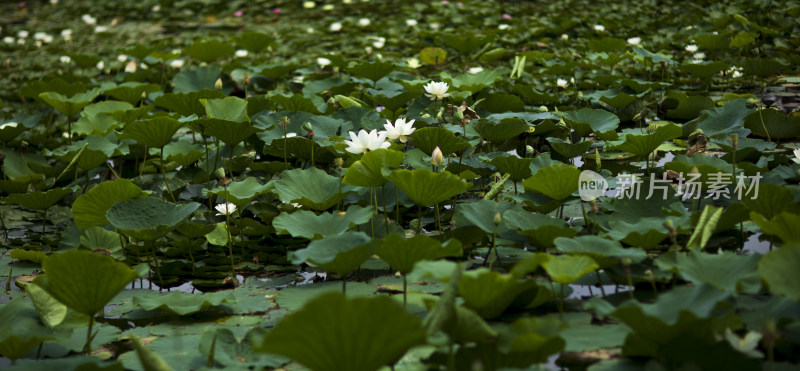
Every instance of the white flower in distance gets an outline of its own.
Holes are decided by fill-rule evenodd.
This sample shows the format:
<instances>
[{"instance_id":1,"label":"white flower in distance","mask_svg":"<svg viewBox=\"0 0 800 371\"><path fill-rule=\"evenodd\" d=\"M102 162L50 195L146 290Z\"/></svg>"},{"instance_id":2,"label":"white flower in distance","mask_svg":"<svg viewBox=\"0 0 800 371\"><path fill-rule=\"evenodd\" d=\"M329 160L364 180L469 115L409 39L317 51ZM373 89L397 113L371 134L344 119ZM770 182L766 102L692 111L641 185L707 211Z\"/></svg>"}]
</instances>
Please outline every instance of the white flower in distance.
<instances>
[{"instance_id":1,"label":"white flower in distance","mask_svg":"<svg viewBox=\"0 0 800 371\"><path fill-rule=\"evenodd\" d=\"M307 9L311 9L315 7L316 5L317 4L313 1L306 1L304 2L303 3L303 7Z\"/></svg>"},{"instance_id":2,"label":"white flower in distance","mask_svg":"<svg viewBox=\"0 0 800 371\"><path fill-rule=\"evenodd\" d=\"M316 59L316 61L319 66L324 67L331 64L332 63L330 59L322 57L320 57Z\"/></svg>"},{"instance_id":3,"label":"white flower in distance","mask_svg":"<svg viewBox=\"0 0 800 371\"><path fill-rule=\"evenodd\" d=\"M360 20L359 18L358 24L363 27L369 26L371 22L370 19L366 18L361 18Z\"/></svg>"},{"instance_id":4,"label":"white flower in distance","mask_svg":"<svg viewBox=\"0 0 800 371\"><path fill-rule=\"evenodd\" d=\"M756 349L763 335L757 332L751 331L746 334L744 338L740 338L728 328L725 330L725 338L732 347L736 350L752 358L763 358L764 354Z\"/></svg>"},{"instance_id":5,"label":"white flower in distance","mask_svg":"<svg viewBox=\"0 0 800 371\"><path fill-rule=\"evenodd\" d=\"M68 56L61 56L60 58L59 56L59 61L64 64L67 64L71 62L71 58Z\"/></svg>"},{"instance_id":6,"label":"white flower in distance","mask_svg":"<svg viewBox=\"0 0 800 371\"><path fill-rule=\"evenodd\" d=\"M17 34L18 38L27 38L29 35L29 31L25 30L20 30Z\"/></svg>"},{"instance_id":7,"label":"white flower in distance","mask_svg":"<svg viewBox=\"0 0 800 371\"><path fill-rule=\"evenodd\" d=\"M507 24L500 24L499 26L498 24L498 29L501 30L505 30L509 28L511 26Z\"/></svg>"},{"instance_id":8,"label":"white flower in distance","mask_svg":"<svg viewBox=\"0 0 800 371\"><path fill-rule=\"evenodd\" d=\"M410 27L416 26L418 22L414 19L407 19L406 21L406 25Z\"/></svg>"},{"instance_id":9,"label":"white flower in distance","mask_svg":"<svg viewBox=\"0 0 800 371\"><path fill-rule=\"evenodd\" d=\"M795 157L795 158L791 159L796 163L800 164L800 149L794 149L793 153Z\"/></svg>"},{"instance_id":10,"label":"white flower in distance","mask_svg":"<svg viewBox=\"0 0 800 371\"><path fill-rule=\"evenodd\" d=\"M171 61L170 61L169 65L174 68L176 68L180 69L184 64L184 60L182 59L176 59Z\"/></svg>"},{"instance_id":11,"label":"white flower in distance","mask_svg":"<svg viewBox=\"0 0 800 371\"><path fill-rule=\"evenodd\" d=\"M0 126L0 130L7 128L16 128L19 124L16 122L8 122L1 125Z\"/></svg>"},{"instance_id":12,"label":"white flower in distance","mask_svg":"<svg viewBox=\"0 0 800 371\"><path fill-rule=\"evenodd\" d=\"M411 120L407 122L405 118L398 118L392 126L391 121L387 120L387 123L383 125L386 130L388 138L394 140L398 140L403 143L406 143L408 139L407 136L412 134L416 129L412 126L415 120Z\"/></svg>"},{"instance_id":13,"label":"white flower in distance","mask_svg":"<svg viewBox=\"0 0 800 371\"><path fill-rule=\"evenodd\" d=\"M232 203L229 203L225 202L227 203L215 205L215 209L219 212L215 215L220 216L230 215L233 214L237 209L236 205Z\"/></svg>"},{"instance_id":14,"label":"white flower in distance","mask_svg":"<svg viewBox=\"0 0 800 371\"><path fill-rule=\"evenodd\" d=\"M81 18L83 21L85 23L89 25L95 25L97 21L96 18L95 18L88 14L84 14Z\"/></svg>"},{"instance_id":15,"label":"white flower in distance","mask_svg":"<svg viewBox=\"0 0 800 371\"><path fill-rule=\"evenodd\" d=\"M342 25L340 22L336 22L331 24L329 29L333 32L337 32L341 30L342 29Z\"/></svg>"},{"instance_id":16,"label":"white flower in distance","mask_svg":"<svg viewBox=\"0 0 800 371\"><path fill-rule=\"evenodd\" d=\"M7 36L3 38L3 42L6 44L10 45L15 43L15 38L10 36Z\"/></svg>"},{"instance_id":17,"label":"white flower in distance","mask_svg":"<svg viewBox=\"0 0 800 371\"><path fill-rule=\"evenodd\" d=\"M692 53L696 52L698 49L697 45L692 44L685 46L685 50Z\"/></svg>"},{"instance_id":18,"label":"white flower in distance","mask_svg":"<svg viewBox=\"0 0 800 371\"><path fill-rule=\"evenodd\" d=\"M449 90L449 85L444 82L431 82L424 86L426 93L425 95L431 99L440 100L450 95L447 93L448 88Z\"/></svg>"},{"instance_id":19,"label":"white flower in distance","mask_svg":"<svg viewBox=\"0 0 800 371\"><path fill-rule=\"evenodd\" d=\"M602 32L605 31L605 27L602 25L595 25L594 24L593 29L598 32Z\"/></svg>"},{"instance_id":20,"label":"white flower in distance","mask_svg":"<svg viewBox=\"0 0 800 371\"><path fill-rule=\"evenodd\" d=\"M235 56L239 58L243 58L248 56L249 52L247 50L243 49L240 49L235 51Z\"/></svg>"},{"instance_id":21,"label":"white flower in distance","mask_svg":"<svg viewBox=\"0 0 800 371\"><path fill-rule=\"evenodd\" d=\"M627 39L627 43L631 45L640 45L641 41L641 38L639 37L634 37Z\"/></svg>"},{"instance_id":22,"label":"white flower in distance","mask_svg":"<svg viewBox=\"0 0 800 371\"><path fill-rule=\"evenodd\" d=\"M556 83L558 87L564 88L567 87L568 81L563 79L558 78Z\"/></svg>"},{"instance_id":23,"label":"white flower in distance","mask_svg":"<svg viewBox=\"0 0 800 371\"><path fill-rule=\"evenodd\" d=\"M469 68L467 72L470 74L474 74L473 75L483 71L483 68L481 67L471 67L473 68Z\"/></svg>"},{"instance_id":24,"label":"white flower in distance","mask_svg":"<svg viewBox=\"0 0 800 371\"><path fill-rule=\"evenodd\" d=\"M137 65L136 61L132 60L125 65L124 72L129 73L133 73L137 71Z\"/></svg>"},{"instance_id":25,"label":"white flower in distance","mask_svg":"<svg viewBox=\"0 0 800 371\"><path fill-rule=\"evenodd\" d=\"M388 133L385 131L378 132L375 128L369 132L363 129L357 134L351 131L349 133L352 140L350 141L345 140L345 142L348 146L347 151L354 154L358 154L373 150L389 148L390 143L385 141Z\"/></svg>"},{"instance_id":26,"label":"white flower in distance","mask_svg":"<svg viewBox=\"0 0 800 371\"><path fill-rule=\"evenodd\" d=\"M422 66L420 61L416 58L411 58L407 60L407 66L410 68L414 69L418 68Z\"/></svg>"}]
</instances>

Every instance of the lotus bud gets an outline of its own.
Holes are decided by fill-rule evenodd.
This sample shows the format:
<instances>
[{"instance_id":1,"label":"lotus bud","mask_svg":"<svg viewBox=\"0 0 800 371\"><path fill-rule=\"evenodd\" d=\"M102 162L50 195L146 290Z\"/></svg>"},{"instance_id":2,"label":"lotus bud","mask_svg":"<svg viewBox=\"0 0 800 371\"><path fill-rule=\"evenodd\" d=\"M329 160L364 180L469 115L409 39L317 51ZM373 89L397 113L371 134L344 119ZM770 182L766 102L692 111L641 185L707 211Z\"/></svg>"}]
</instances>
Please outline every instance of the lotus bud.
<instances>
[{"instance_id":1,"label":"lotus bud","mask_svg":"<svg viewBox=\"0 0 800 371\"><path fill-rule=\"evenodd\" d=\"M313 128L310 122L306 122L303 126L303 129L309 132L312 132L313 130Z\"/></svg>"},{"instance_id":2,"label":"lotus bud","mask_svg":"<svg viewBox=\"0 0 800 371\"><path fill-rule=\"evenodd\" d=\"M136 61L132 60L126 64L126 66L123 72L129 73L133 73L137 71L137 66Z\"/></svg>"},{"instance_id":3,"label":"lotus bud","mask_svg":"<svg viewBox=\"0 0 800 371\"><path fill-rule=\"evenodd\" d=\"M248 85L250 84L250 77L251 77L249 73L245 73L243 76L243 84Z\"/></svg>"},{"instance_id":4,"label":"lotus bud","mask_svg":"<svg viewBox=\"0 0 800 371\"><path fill-rule=\"evenodd\" d=\"M340 169L342 168L343 164L343 159L341 158L335 158L333 162L333 165Z\"/></svg>"},{"instance_id":5,"label":"lotus bud","mask_svg":"<svg viewBox=\"0 0 800 371\"><path fill-rule=\"evenodd\" d=\"M738 147L739 142L739 138L738 134L733 133L731 136L733 147L735 149L739 148Z\"/></svg>"},{"instance_id":6,"label":"lotus bud","mask_svg":"<svg viewBox=\"0 0 800 371\"><path fill-rule=\"evenodd\" d=\"M674 239L677 235L677 232L674 226L673 222L669 217L664 223L665 228L668 230L668 234L670 238L674 240Z\"/></svg>"},{"instance_id":7,"label":"lotus bud","mask_svg":"<svg viewBox=\"0 0 800 371\"><path fill-rule=\"evenodd\" d=\"M147 97L146 91L142 91L141 98L142 99L146 99Z\"/></svg>"},{"instance_id":8,"label":"lotus bud","mask_svg":"<svg viewBox=\"0 0 800 371\"><path fill-rule=\"evenodd\" d=\"M443 154L440 148L437 145L433 151L431 156L431 160L432 165L437 166L442 166L444 163L444 159Z\"/></svg>"},{"instance_id":9,"label":"lotus bud","mask_svg":"<svg viewBox=\"0 0 800 371\"><path fill-rule=\"evenodd\" d=\"M218 78L215 83L214 88L217 90L221 90L223 86L223 84L221 78Z\"/></svg>"},{"instance_id":10,"label":"lotus bud","mask_svg":"<svg viewBox=\"0 0 800 371\"><path fill-rule=\"evenodd\" d=\"M539 107L539 112L546 113L544 112L548 112L548 108L545 106L543 105Z\"/></svg>"},{"instance_id":11,"label":"lotus bud","mask_svg":"<svg viewBox=\"0 0 800 371\"><path fill-rule=\"evenodd\" d=\"M220 167L214 171L215 175L219 178L223 178L225 177L225 173L224 168Z\"/></svg>"},{"instance_id":12,"label":"lotus bud","mask_svg":"<svg viewBox=\"0 0 800 371\"><path fill-rule=\"evenodd\" d=\"M660 127L656 124L649 124L647 128L647 133L653 133Z\"/></svg>"},{"instance_id":13,"label":"lotus bud","mask_svg":"<svg viewBox=\"0 0 800 371\"><path fill-rule=\"evenodd\" d=\"M583 100L584 98L583 92L582 91L578 91L578 100Z\"/></svg>"},{"instance_id":14,"label":"lotus bud","mask_svg":"<svg viewBox=\"0 0 800 371\"><path fill-rule=\"evenodd\" d=\"M525 150L525 157L533 157L533 156L535 153L535 151L533 147L529 145L526 145Z\"/></svg>"},{"instance_id":15,"label":"lotus bud","mask_svg":"<svg viewBox=\"0 0 800 371\"><path fill-rule=\"evenodd\" d=\"M494 215L493 220L493 222L496 226L500 224L502 221L502 217L500 213L498 212Z\"/></svg>"},{"instance_id":16,"label":"lotus bud","mask_svg":"<svg viewBox=\"0 0 800 371\"><path fill-rule=\"evenodd\" d=\"M454 114L455 119L459 121L463 120L464 116L463 111L457 110L456 111Z\"/></svg>"}]
</instances>

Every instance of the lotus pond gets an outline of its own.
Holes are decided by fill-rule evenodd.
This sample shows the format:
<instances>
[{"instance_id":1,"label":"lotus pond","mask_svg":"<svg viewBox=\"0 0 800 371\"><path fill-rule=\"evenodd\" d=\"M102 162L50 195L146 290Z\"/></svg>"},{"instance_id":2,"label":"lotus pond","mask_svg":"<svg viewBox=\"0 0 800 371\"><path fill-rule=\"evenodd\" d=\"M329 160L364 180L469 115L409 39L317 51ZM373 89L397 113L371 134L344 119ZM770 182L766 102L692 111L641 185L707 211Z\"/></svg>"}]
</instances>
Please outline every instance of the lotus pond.
<instances>
[{"instance_id":1,"label":"lotus pond","mask_svg":"<svg viewBox=\"0 0 800 371\"><path fill-rule=\"evenodd\" d=\"M796 369L800 363L800 70L800 5L797 1L733 0L718 2L569 0L561 2L404 1L144 0L133 2L53 0L0 4L0 162L0 214L1 230L0 365L10 370L310 369L315 370L539 370Z\"/></svg>"}]
</instances>

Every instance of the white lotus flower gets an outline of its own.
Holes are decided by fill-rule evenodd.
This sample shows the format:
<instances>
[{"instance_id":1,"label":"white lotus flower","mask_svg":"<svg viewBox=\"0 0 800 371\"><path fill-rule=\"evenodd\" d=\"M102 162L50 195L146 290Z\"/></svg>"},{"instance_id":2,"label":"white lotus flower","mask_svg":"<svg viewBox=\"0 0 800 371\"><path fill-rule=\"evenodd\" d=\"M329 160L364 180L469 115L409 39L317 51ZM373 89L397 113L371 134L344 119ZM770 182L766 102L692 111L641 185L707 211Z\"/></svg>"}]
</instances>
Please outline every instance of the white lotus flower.
<instances>
[{"instance_id":1,"label":"white lotus flower","mask_svg":"<svg viewBox=\"0 0 800 371\"><path fill-rule=\"evenodd\" d=\"M471 67L473 68L469 68L467 72L470 74L474 74L473 75L483 71L483 68L481 67Z\"/></svg>"},{"instance_id":2,"label":"white lotus flower","mask_svg":"<svg viewBox=\"0 0 800 371\"><path fill-rule=\"evenodd\" d=\"M339 22L334 22L336 23L332 23L329 28L331 32L337 32L341 30L342 28L342 24Z\"/></svg>"},{"instance_id":3,"label":"white lotus flower","mask_svg":"<svg viewBox=\"0 0 800 371\"><path fill-rule=\"evenodd\" d=\"M71 41L72 31L71 29L63 29L60 34L63 39L67 41Z\"/></svg>"},{"instance_id":4,"label":"white lotus flower","mask_svg":"<svg viewBox=\"0 0 800 371\"><path fill-rule=\"evenodd\" d=\"M3 42L10 45L15 43L15 38L10 36L7 36L3 38Z\"/></svg>"},{"instance_id":5,"label":"white lotus flower","mask_svg":"<svg viewBox=\"0 0 800 371\"><path fill-rule=\"evenodd\" d=\"M59 61L64 64L67 64L71 62L71 58L68 56L61 56L60 58L59 56Z\"/></svg>"},{"instance_id":6,"label":"white lotus flower","mask_svg":"<svg viewBox=\"0 0 800 371\"><path fill-rule=\"evenodd\" d=\"M421 67L421 63L419 59L415 58L411 58L407 60L407 66L410 68L415 69Z\"/></svg>"},{"instance_id":7,"label":"white lotus flower","mask_svg":"<svg viewBox=\"0 0 800 371\"><path fill-rule=\"evenodd\" d=\"M287 133L282 137L285 138L290 138L298 136L296 135L298 134L293 132L289 132Z\"/></svg>"},{"instance_id":8,"label":"white lotus flower","mask_svg":"<svg viewBox=\"0 0 800 371\"><path fill-rule=\"evenodd\" d=\"M1 125L0 126L0 130L7 128L16 128L19 124L16 122L8 122Z\"/></svg>"},{"instance_id":9,"label":"white lotus flower","mask_svg":"<svg viewBox=\"0 0 800 371\"><path fill-rule=\"evenodd\" d=\"M304 2L303 3L303 7L307 9L311 9L315 7L316 5L317 4L313 1L306 1Z\"/></svg>"},{"instance_id":10,"label":"white lotus flower","mask_svg":"<svg viewBox=\"0 0 800 371\"><path fill-rule=\"evenodd\" d=\"M20 38L27 38L29 35L29 31L25 30L21 30L17 33L17 37Z\"/></svg>"},{"instance_id":11,"label":"white lotus flower","mask_svg":"<svg viewBox=\"0 0 800 371\"><path fill-rule=\"evenodd\" d=\"M605 31L605 27L602 25L595 25L594 24L593 29L598 32L603 32Z\"/></svg>"},{"instance_id":12,"label":"white lotus flower","mask_svg":"<svg viewBox=\"0 0 800 371\"><path fill-rule=\"evenodd\" d=\"M444 82L431 82L424 86L426 93L425 95L431 99L440 100L450 95L447 92L449 85Z\"/></svg>"},{"instance_id":13,"label":"white lotus flower","mask_svg":"<svg viewBox=\"0 0 800 371\"><path fill-rule=\"evenodd\" d=\"M368 131L361 129L357 136L355 132L350 131L349 134L352 140L350 141L345 140L345 142L348 146L347 151L354 154L358 154L373 150L389 148L390 143L385 141L388 133L385 131L378 132L375 128L369 132Z\"/></svg>"},{"instance_id":14,"label":"white lotus flower","mask_svg":"<svg viewBox=\"0 0 800 371\"><path fill-rule=\"evenodd\" d=\"M322 7L322 10L327 11L333 10L336 7L332 4L327 4Z\"/></svg>"},{"instance_id":15,"label":"white lotus flower","mask_svg":"<svg viewBox=\"0 0 800 371\"><path fill-rule=\"evenodd\" d=\"M330 59L322 57L320 57L316 59L317 64L321 66L322 67L324 67L331 64L332 63Z\"/></svg>"},{"instance_id":16,"label":"white lotus flower","mask_svg":"<svg viewBox=\"0 0 800 371\"><path fill-rule=\"evenodd\" d=\"M386 39L383 37L371 37L372 43L373 46L378 49L383 48L383 47L385 44Z\"/></svg>"},{"instance_id":17,"label":"white lotus flower","mask_svg":"<svg viewBox=\"0 0 800 371\"><path fill-rule=\"evenodd\" d=\"M794 149L793 153L795 157L795 158L791 159L796 163L800 164L800 149Z\"/></svg>"},{"instance_id":18,"label":"white lotus flower","mask_svg":"<svg viewBox=\"0 0 800 371\"><path fill-rule=\"evenodd\" d=\"M367 18L361 18L360 20L359 18L358 24L363 27L369 26L371 22L371 20Z\"/></svg>"},{"instance_id":19,"label":"white lotus flower","mask_svg":"<svg viewBox=\"0 0 800 371\"><path fill-rule=\"evenodd\" d=\"M243 58L248 56L249 52L247 50L243 49L240 49L235 51L235 56L239 58Z\"/></svg>"},{"instance_id":20,"label":"white lotus flower","mask_svg":"<svg viewBox=\"0 0 800 371\"><path fill-rule=\"evenodd\" d=\"M561 40L563 41L567 41L569 40L569 36L566 34L562 34L561 36Z\"/></svg>"},{"instance_id":21,"label":"white lotus flower","mask_svg":"<svg viewBox=\"0 0 800 371\"><path fill-rule=\"evenodd\" d=\"M641 38L639 37L634 37L627 39L627 43L631 45L640 45L641 41Z\"/></svg>"},{"instance_id":22,"label":"white lotus flower","mask_svg":"<svg viewBox=\"0 0 800 371\"><path fill-rule=\"evenodd\" d=\"M237 209L236 205L232 203L229 203L225 202L227 203L215 205L215 209L219 212L215 215L220 216L230 215L233 214Z\"/></svg>"},{"instance_id":23,"label":"white lotus flower","mask_svg":"<svg viewBox=\"0 0 800 371\"><path fill-rule=\"evenodd\" d=\"M728 327L725 332L725 338L734 349L752 358L763 358L764 354L756 349L763 335L757 332L751 331L746 334L744 338L740 338L729 329Z\"/></svg>"},{"instance_id":24,"label":"white lotus flower","mask_svg":"<svg viewBox=\"0 0 800 371\"><path fill-rule=\"evenodd\" d=\"M509 28L511 26L507 24L502 24L498 25L498 27L499 30L504 30Z\"/></svg>"},{"instance_id":25,"label":"white lotus flower","mask_svg":"<svg viewBox=\"0 0 800 371\"><path fill-rule=\"evenodd\" d=\"M88 14L84 14L81 18L84 22L85 23L89 25L95 25L97 21L96 18L95 18Z\"/></svg>"},{"instance_id":26,"label":"white lotus flower","mask_svg":"<svg viewBox=\"0 0 800 371\"><path fill-rule=\"evenodd\" d=\"M416 26L418 22L414 19L407 19L406 21L406 25L410 27Z\"/></svg>"},{"instance_id":27,"label":"white lotus flower","mask_svg":"<svg viewBox=\"0 0 800 371\"><path fill-rule=\"evenodd\" d=\"M440 166L444 164L444 159L443 154L439 146L436 146L432 153L430 161L432 165L436 166Z\"/></svg>"},{"instance_id":28,"label":"white lotus flower","mask_svg":"<svg viewBox=\"0 0 800 371\"><path fill-rule=\"evenodd\" d=\"M564 88L567 86L568 82L569 81L559 78L556 83L558 87L563 88Z\"/></svg>"},{"instance_id":29,"label":"white lotus flower","mask_svg":"<svg viewBox=\"0 0 800 371\"><path fill-rule=\"evenodd\" d=\"M104 69L105 65L104 66L104 61L100 60L102 61L99 61L96 65L96 67L97 69L102 71Z\"/></svg>"},{"instance_id":30,"label":"white lotus flower","mask_svg":"<svg viewBox=\"0 0 800 371\"><path fill-rule=\"evenodd\" d=\"M137 71L137 66L136 61L132 60L128 62L124 69L124 72L129 73L133 73Z\"/></svg>"},{"instance_id":31,"label":"white lotus flower","mask_svg":"<svg viewBox=\"0 0 800 371\"><path fill-rule=\"evenodd\" d=\"M685 46L685 50L692 53L696 52L698 49L697 45L692 44Z\"/></svg>"},{"instance_id":32,"label":"white lotus flower","mask_svg":"<svg viewBox=\"0 0 800 371\"><path fill-rule=\"evenodd\" d=\"M34 39L37 40L42 41L46 39L48 35L47 33L41 32L36 32L34 35Z\"/></svg>"},{"instance_id":33,"label":"white lotus flower","mask_svg":"<svg viewBox=\"0 0 800 371\"><path fill-rule=\"evenodd\" d=\"M169 65L174 68L176 68L180 69L184 64L184 60L182 59L176 59L171 61L170 61Z\"/></svg>"},{"instance_id":34,"label":"white lotus flower","mask_svg":"<svg viewBox=\"0 0 800 371\"><path fill-rule=\"evenodd\" d=\"M392 126L391 121L387 120L387 123L383 125L386 130L388 138L394 140L398 140L403 143L406 143L408 139L407 136L412 134L416 129L412 126L415 120L411 120L407 122L405 118L398 118Z\"/></svg>"}]
</instances>

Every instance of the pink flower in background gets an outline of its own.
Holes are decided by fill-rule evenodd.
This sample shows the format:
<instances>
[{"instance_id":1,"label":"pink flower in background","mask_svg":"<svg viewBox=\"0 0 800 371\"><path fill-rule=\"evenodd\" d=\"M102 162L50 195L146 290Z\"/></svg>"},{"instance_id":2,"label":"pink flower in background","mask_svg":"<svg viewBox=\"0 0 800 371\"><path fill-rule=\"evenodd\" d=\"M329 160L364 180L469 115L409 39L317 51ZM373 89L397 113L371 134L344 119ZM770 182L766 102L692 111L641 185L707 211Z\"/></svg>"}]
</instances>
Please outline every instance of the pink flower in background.
<instances>
[{"instance_id":1,"label":"pink flower in background","mask_svg":"<svg viewBox=\"0 0 800 371\"><path fill-rule=\"evenodd\" d=\"M26 2L21 2L17 5L21 8L25 7L26 6Z\"/></svg>"},{"instance_id":2,"label":"pink flower in background","mask_svg":"<svg viewBox=\"0 0 800 371\"><path fill-rule=\"evenodd\" d=\"M241 11L236 11L234 14L235 17L241 17L243 16L243 12Z\"/></svg>"},{"instance_id":3,"label":"pink flower in background","mask_svg":"<svg viewBox=\"0 0 800 371\"><path fill-rule=\"evenodd\" d=\"M280 8L276 8L273 10L273 14L278 14L282 11L281 10Z\"/></svg>"},{"instance_id":4,"label":"pink flower in background","mask_svg":"<svg viewBox=\"0 0 800 371\"><path fill-rule=\"evenodd\" d=\"M511 16L508 14L504 14L503 13L502 18L506 20L511 19Z\"/></svg>"},{"instance_id":5,"label":"pink flower in background","mask_svg":"<svg viewBox=\"0 0 800 371\"><path fill-rule=\"evenodd\" d=\"M463 3L462 2L458 2L457 5L459 6L463 6Z\"/></svg>"},{"instance_id":6,"label":"pink flower in background","mask_svg":"<svg viewBox=\"0 0 800 371\"><path fill-rule=\"evenodd\" d=\"M449 1L447 0L442 0L441 3L441 4L448 5L449 3Z\"/></svg>"}]
</instances>

